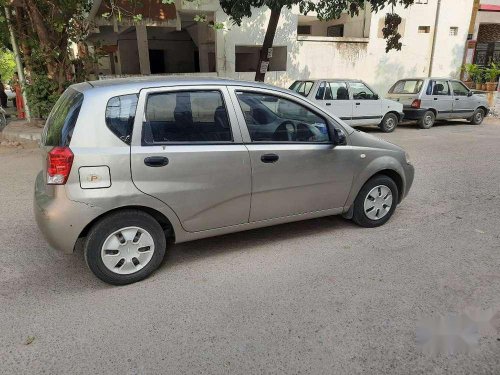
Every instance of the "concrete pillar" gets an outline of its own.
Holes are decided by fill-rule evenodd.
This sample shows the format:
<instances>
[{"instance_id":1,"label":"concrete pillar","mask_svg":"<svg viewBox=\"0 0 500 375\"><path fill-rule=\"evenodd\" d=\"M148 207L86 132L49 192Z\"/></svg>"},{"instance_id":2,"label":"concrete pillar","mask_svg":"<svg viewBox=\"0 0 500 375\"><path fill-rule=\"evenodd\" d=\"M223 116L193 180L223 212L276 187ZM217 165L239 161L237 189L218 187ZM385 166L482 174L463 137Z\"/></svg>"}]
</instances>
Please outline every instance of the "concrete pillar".
<instances>
[{"instance_id":1,"label":"concrete pillar","mask_svg":"<svg viewBox=\"0 0 500 375\"><path fill-rule=\"evenodd\" d=\"M147 75L151 74L150 68L149 51L147 32L146 25L137 25L136 28L137 44L139 57L140 69L140 73L143 75Z\"/></svg>"}]
</instances>

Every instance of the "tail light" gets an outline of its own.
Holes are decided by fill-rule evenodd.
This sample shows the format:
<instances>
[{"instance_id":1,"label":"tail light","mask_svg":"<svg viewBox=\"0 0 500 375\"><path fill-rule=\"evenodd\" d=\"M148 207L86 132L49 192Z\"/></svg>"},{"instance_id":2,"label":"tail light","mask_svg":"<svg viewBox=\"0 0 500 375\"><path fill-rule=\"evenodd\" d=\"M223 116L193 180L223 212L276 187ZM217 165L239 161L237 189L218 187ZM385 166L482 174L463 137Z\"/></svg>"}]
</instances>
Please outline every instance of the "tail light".
<instances>
[{"instance_id":1,"label":"tail light","mask_svg":"<svg viewBox=\"0 0 500 375\"><path fill-rule=\"evenodd\" d=\"M412 108L419 109L421 105L421 101L420 99L417 99L413 100L413 101L411 105Z\"/></svg>"},{"instance_id":2,"label":"tail light","mask_svg":"<svg viewBox=\"0 0 500 375\"><path fill-rule=\"evenodd\" d=\"M74 157L72 152L69 147L55 147L48 153L47 160L47 184L58 185L64 185L66 182L70 173Z\"/></svg>"}]
</instances>

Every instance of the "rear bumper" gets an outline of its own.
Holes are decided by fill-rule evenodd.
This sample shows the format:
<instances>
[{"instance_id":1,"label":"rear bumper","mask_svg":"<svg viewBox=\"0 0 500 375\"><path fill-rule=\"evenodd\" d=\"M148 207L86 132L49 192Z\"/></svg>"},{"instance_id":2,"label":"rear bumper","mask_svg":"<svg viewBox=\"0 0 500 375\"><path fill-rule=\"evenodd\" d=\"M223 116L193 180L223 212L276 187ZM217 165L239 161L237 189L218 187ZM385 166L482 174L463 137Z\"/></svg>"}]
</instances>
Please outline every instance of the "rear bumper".
<instances>
[{"instance_id":1,"label":"rear bumper","mask_svg":"<svg viewBox=\"0 0 500 375\"><path fill-rule=\"evenodd\" d=\"M405 120L418 120L422 118L427 111L427 109L423 108L416 109L414 108L404 108L403 113L404 111L404 116Z\"/></svg>"},{"instance_id":2,"label":"rear bumper","mask_svg":"<svg viewBox=\"0 0 500 375\"><path fill-rule=\"evenodd\" d=\"M85 227L95 218L101 214L101 210L94 206L72 201L67 198L64 186L47 186L45 182L41 171L36 178L34 198L34 213L37 224L43 235L50 246L55 249L67 253L71 253L74 251L75 243Z\"/></svg>"}]
</instances>

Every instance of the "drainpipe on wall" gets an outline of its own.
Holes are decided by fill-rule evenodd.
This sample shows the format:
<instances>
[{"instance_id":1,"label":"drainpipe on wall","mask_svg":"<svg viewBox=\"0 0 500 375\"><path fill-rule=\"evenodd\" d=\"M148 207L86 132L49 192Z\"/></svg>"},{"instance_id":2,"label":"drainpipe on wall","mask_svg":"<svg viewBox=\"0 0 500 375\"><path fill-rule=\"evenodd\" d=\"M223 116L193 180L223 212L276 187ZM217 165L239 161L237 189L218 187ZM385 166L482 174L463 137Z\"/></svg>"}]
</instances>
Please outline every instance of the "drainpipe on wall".
<instances>
[{"instance_id":1,"label":"drainpipe on wall","mask_svg":"<svg viewBox=\"0 0 500 375\"><path fill-rule=\"evenodd\" d=\"M438 0L437 5L436 12L434 29L432 43L432 47L430 59L428 77L431 77L432 75L434 59L436 43L438 27L440 11L441 4L441 0Z\"/></svg>"},{"instance_id":2,"label":"drainpipe on wall","mask_svg":"<svg viewBox=\"0 0 500 375\"><path fill-rule=\"evenodd\" d=\"M7 6L4 7L6 19L7 26L9 30L13 52L14 52L15 59L17 71L19 78L24 104L24 110L27 121L31 121L31 115L26 94L26 83L24 74L24 70L20 56L20 54L16 38L12 24L10 16L10 12Z\"/></svg>"}]
</instances>

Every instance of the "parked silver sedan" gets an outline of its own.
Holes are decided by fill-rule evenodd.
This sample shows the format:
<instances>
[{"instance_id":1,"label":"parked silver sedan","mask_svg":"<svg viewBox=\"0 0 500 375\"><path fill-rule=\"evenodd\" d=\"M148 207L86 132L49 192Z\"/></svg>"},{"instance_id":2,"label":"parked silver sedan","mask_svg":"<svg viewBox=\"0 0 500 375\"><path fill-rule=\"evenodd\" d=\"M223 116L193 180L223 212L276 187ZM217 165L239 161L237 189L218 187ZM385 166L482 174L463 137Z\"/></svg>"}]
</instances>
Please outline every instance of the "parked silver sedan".
<instances>
[{"instance_id":1,"label":"parked silver sedan","mask_svg":"<svg viewBox=\"0 0 500 375\"><path fill-rule=\"evenodd\" d=\"M387 97L393 100L399 101L404 107L405 120L416 120L420 128L427 129L431 128L437 119L466 119L472 124L477 125L481 124L484 118L489 112L488 102L485 96L476 94L471 91L460 80L445 78L412 78L398 81L390 89Z\"/></svg>"},{"instance_id":2,"label":"parked silver sedan","mask_svg":"<svg viewBox=\"0 0 500 375\"><path fill-rule=\"evenodd\" d=\"M298 94L263 84L213 79L148 79L96 81L74 85L67 89L53 109L46 123L42 141L44 168L36 180L34 205L37 222L50 245L61 251L72 252L78 239L83 238L87 264L97 277L111 284L126 284L145 278L159 266L165 254L167 241L181 242L282 223L330 215L341 214L364 227L374 227L386 223L411 187L414 171L406 153L399 147L353 129Z\"/></svg>"}]
</instances>

